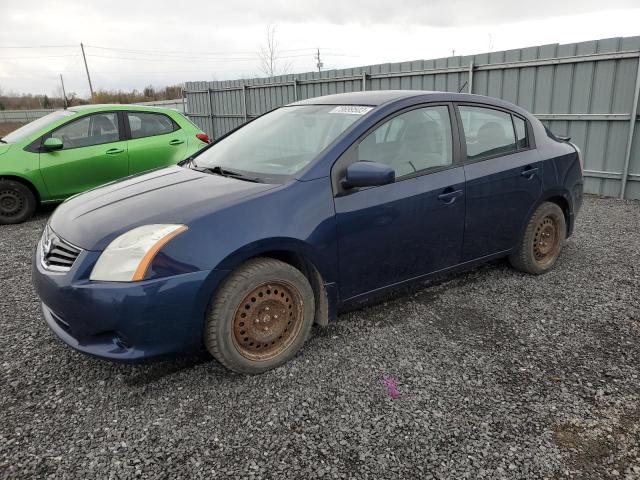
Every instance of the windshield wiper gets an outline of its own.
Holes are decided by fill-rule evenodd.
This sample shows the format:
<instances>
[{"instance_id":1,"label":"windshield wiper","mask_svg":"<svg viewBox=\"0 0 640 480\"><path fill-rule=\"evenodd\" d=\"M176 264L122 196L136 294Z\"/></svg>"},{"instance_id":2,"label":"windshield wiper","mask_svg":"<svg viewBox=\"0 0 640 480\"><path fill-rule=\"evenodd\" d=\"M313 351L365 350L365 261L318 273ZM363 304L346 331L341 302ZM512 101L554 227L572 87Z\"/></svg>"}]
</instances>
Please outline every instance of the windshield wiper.
<instances>
[{"instance_id":1,"label":"windshield wiper","mask_svg":"<svg viewBox=\"0 0 640 480\"><path fill-rule=\"evenodd\" d=\"M259 178L255 177L251 177L244 174L240 172L221 167L222 166L208 167L200 167L196 165L193 161L191 164L193 169L200 171L203 171L218 175L256 183L263 183Z\"/></svg>"}]
</instances>

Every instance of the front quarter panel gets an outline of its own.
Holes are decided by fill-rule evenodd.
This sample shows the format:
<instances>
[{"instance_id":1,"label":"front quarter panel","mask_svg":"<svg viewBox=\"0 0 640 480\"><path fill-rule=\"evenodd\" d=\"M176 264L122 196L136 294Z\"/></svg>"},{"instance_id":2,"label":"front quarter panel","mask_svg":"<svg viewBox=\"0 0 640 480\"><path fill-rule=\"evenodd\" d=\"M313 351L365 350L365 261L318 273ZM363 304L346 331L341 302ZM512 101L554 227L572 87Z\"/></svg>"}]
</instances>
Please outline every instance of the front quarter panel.
<instances>
[{"instance_id":1,"label":"front quarter panel","mask_svg":"<svg viewBox=\"0 0 640 480\"><path fill-rule=\"evenodd\" d=\"M326 282L337 281L337 250L335 216L330 178L321 178L308 182L295 181L255 196L196 220L189 224L189 230L168 243L154 261L149 274L150 278L163 275L170 271L185 272L191 270L232 270L247 259L267 252L284 251L301 254L316 267Z\"/></svg>"},{"instance_id":2,"label":"front quarter panel","mask_svg":"<svg viewBox=\"0 0 640 480\"><path fill-rule=\"evenodd\" d=\"M13 177L24 182L30 183L37 191L41 201L45 201L50 200L49 192L45 184L39 168L39 154L23 150L28 143L28 142L13 145L6 154L0 157L0 177Z\"/></svg>"}]
</instances>

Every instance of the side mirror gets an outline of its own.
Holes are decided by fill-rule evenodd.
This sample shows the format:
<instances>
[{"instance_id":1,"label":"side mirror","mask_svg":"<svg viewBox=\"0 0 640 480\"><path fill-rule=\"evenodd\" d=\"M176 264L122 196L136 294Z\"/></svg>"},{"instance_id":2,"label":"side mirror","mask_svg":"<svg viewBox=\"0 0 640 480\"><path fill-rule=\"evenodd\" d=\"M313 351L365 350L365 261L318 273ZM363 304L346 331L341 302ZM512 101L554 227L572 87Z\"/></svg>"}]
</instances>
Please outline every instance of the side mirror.
<instances>
[{"instance_id":1,"label":"side mirror","mask_svg":"<svg viewBox=\"0 0 640 480\"><path fill-rule=\"evenodd\" d=\"M63 149L63 143L61 139L53 137L49 137L51 138L46 139L43 145L44 149L48 151L55 151Z\"/></svg>"},{"instance_id":2,"label":"side mirror","mask_svg":"<svg viewBox=\"0 0 640 480\"><path fill-rule=\"evenodd\" d=\"M395 171L387 165L379 163L366 161L358 161L348 166L346 173L346 177L342 182L342 186L346 189L364 187L379 186L389 184L395 182Z\"/></svg>"}]
</instances>

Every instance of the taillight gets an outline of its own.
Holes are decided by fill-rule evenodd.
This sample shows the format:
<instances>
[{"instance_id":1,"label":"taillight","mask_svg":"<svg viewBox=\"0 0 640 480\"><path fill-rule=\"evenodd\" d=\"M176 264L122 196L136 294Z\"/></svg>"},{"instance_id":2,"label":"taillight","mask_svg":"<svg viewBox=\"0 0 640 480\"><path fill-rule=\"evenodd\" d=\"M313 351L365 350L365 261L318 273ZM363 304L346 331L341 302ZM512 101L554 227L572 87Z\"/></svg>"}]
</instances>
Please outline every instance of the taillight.
<instances>
[{"instance_id":1,"label":"taillight","mask_svg":"<svg viewBox=\"0 0 640 480\"><path fill-rule=\"evenodd\" d=\"M196 135L196 139L197 138L203 142L206 143L210 143L210 140L207 134L203 133L200 133Z\"/></svg>"}]
</instances>

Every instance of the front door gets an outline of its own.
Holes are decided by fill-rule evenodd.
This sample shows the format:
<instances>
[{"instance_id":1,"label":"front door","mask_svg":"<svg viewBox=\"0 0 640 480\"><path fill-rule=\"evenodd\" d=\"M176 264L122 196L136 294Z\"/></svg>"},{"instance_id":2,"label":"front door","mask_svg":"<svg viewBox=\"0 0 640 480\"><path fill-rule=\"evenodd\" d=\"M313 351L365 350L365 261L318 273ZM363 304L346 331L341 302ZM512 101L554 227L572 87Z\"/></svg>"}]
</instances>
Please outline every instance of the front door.
<instances>
[{"instance_id":1,"label":"front door","mask_svg":"<svg viewBox=\"0 0 640 480\"><path fill-rule=\"evenodd\" d=\"M125 112L130 132L130 138L128 146L130 166L129 168L131 175L157 168L176 164L185 158L187 149L187 138L183 129L167 115L162 113L136 112Z\"/></svg>"},{"instance_id":2,"label":"front door","mask_svg":"<svg viewBox=\"0 0 640 480\"><path fill-rule=\"evenodd\" d=\"M48 190L53 198L62 199L72 195L124 177L128 175L128 162L127 143L121 134L121 129L116 112L102 112L85 116L64 125L49 133L45 138L51 137L60 139L64 145L61 150L40 153L40 170Z\"/></svg>"},{"instance_id":3,"label":"front door","mask_svg":"<svg viewBox=\"0 0 640 480\"><path fill-rule=\"evenodd\" d=\"M390 165L396 171L396 182L388 185L337 193L335 200L340 268L340 297L345 300L365 293L455 265L460 262L465 213L464 191L465 191L464 167L454 164L454 140L451 123L451 108L445 105L418 108L402 113L381 124L348 152L353 161L373 161Z\"/></svg>"},{"instance_id":4,"label":"front door","mask_svg":"<svg viewBox=\"0 0 640 480\"><path fill-rule=\"evenodd\" d=\"M465 166L466 183L466 219L463 261L469 261L509 250L517 245L525 223L542 192L542 162L539 154L530 141L526 120L507 111L470 105L459 105L459 111L463 126L467 158Z\"/></svg>"}]
</instances>

